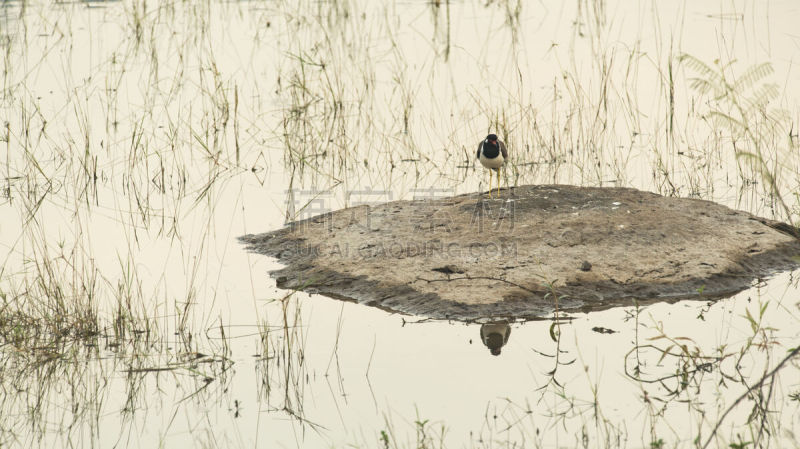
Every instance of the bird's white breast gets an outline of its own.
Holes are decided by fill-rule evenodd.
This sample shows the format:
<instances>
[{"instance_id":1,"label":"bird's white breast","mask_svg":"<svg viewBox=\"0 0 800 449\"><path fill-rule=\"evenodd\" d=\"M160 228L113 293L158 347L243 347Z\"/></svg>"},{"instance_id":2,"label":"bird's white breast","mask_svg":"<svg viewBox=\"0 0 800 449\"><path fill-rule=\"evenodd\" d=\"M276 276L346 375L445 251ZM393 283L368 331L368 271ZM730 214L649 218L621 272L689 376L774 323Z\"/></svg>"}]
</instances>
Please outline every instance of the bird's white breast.
<instances>
[{"instance_id":1,"label":"bird's white breast","mask_svg":"<svg viewBox=\"0 0 800 449\"><path fill-rule=\"evenodd\" d=\"M502 154L498 154L497 158L487 158L483 155L482 151L479 160L484 167L492 169L499 169L504 163L504 159Z\"/></svg>"}]
</instances>

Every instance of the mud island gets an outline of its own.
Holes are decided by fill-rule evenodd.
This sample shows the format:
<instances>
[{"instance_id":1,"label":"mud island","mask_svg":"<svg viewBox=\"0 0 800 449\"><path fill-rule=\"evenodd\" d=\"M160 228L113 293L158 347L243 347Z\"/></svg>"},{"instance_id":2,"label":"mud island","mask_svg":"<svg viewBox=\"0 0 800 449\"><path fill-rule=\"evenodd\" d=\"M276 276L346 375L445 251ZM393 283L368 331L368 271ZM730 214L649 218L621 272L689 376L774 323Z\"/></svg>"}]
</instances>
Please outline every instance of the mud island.
<instances>
[{"instance_id":1,"label":"mud island","mask_svg":"<svg viewBox=\"0 0 800 449\"><path fill-rule=\"evenodd\" d=\"M272 273L280 288L297 289L384 308L393 311L439 319L476 320L491 318L532 319L551 314L557 304L563 311L587 311L640 302L719 298L742 291L756 280L795 266L800 247L791 227L703 200L667 197L627 188L592 188L561 185L538 185L505 189L496 200L474 192L440 200L396 201L376 206L358 206L300 221L274 232L240 237L249 250L275 257L287 266Z\"/></svg>"}]
</instances>

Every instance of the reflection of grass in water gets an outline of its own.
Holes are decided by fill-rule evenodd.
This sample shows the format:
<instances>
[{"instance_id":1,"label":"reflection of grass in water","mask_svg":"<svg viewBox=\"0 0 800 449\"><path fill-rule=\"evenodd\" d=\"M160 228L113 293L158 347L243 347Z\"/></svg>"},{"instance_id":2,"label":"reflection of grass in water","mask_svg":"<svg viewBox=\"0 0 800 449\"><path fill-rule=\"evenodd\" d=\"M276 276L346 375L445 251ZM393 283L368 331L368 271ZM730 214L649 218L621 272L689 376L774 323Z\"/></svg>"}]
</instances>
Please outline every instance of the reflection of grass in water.
<instances>
[{"instance_id":1,"label":"reflection of grass in water","mask_svg":"<svg viewBox=\"0 0 800 449\"><path fill-rule=\"evenodd\" d=\"M380 447L386 449L412 448L419 449L426 449L445 448L445 438L447 431L446 423L432 422L430 420L421 418L418 410L417 410L415 419L403 422L401 426L396 425L393 417L390 412L383 415L384 424L383 429L379 431L377 441ZM413 433L414 438L406 436Z\"/></svg>"},{"instance_id":2,"label":"reflection of grass in water","mask_svg":"<svg viewBox=\"0 0 800 449\"><path fill-rule=\"evenodd\" d=\"M304 406L306 400L305 389L309 382L309 371L306 365L306 347L307 337L303 323L301 303L292 292L276 301L280 302L279 319L273 322L268 319L259 324L259 356L256 371L259 382L259 400L263 401L269 412L283 414L314 431L320 433L326 432L328 423L317 422L307 417ZM334 350L338 351L338 341ZM324 375L328 379L328 371Z\"/></svg>"},{"instance_id":3,"label":"reflection of grass in water","mask_svg":"<svg viewBox=\"0 0 800 449\"><path fill-rule=\"evenodd\" d=\"M182 73L173 73L171 91L161 91L165 80L158 75L160 56L152 39L158 34L159 16L143 10L144 3L134 2L127 13L136 32L122 40L124 44L92 74L94 79L70 85L71 59L63 60L67 94L62 115L50 115L52 109L32 93L26 77L17 79L24 65L4 71L3 111L17 110L4 125L4 207L18 218L19 237L12 241L0 267L0 339L3 349L3 388L13 388L20 394L4 396L2 428L12 433L34 431L24 439L53 438L60 426L80 427L87 423L98 422L107 411L102 403L116 379L115 372L123 372L127 398L123 410L133 416L135 411L154 405L152 379L176 379L172 392L182 392L186 400L209 396L227 378L230 350L223 327L197 321L194 310L198 301L207 299L197 291L198 274L209 251L192 246L186 267L188 285L184 297L171 298L157 286L147 285L143 277L153 273L137 257L155 241L187 245L181 216L213 214L215 191L237 171L238 154L228 150L226 130L230 127L230 91L210 54L200 72L197 100L203 105L202 112L176 111L163 127L158 105L170 110L180 99L176 92L187 87ZM115 223L120 234L117 263L101 264L114 250L94 244L95 217ZM120 109L122 91L130 94L130 77L141 75L134 68L141 63L152 71L142 77L142 110ZM27 58L28 44L9 34L3 50L9 61ZM65 422L50 422L51 409L66 406ZM206 241L214 230L209 226L199 240ZM31 418L31 422L11 419L21 414ZM55 120L69 124L62 133ZM163 290L169 285L167 276L161 276ZM106 123L97 120L99 109ZM205 162L207 170L194 168ZM27 13L20 21L33 20Z\"/></svg>"},{"instance_id":4,"label":"reflection of grass in water","mask_svg":"<svg viewBox=\"0 0 800 449\"><path fill-rule=\"evenodd\" d=\"M2 370L2 387L5 392L0 403L2 429L0 442L3 446L45 441L57 447L66 447L79 434L81 441L92 441L94 445L107 440L109 435L92 423L105 421L109 408L105 401L111 396L124 424L117 431L123 434L131 429L144 411L157 407L160 402L173 401L176 393L195 409L199 403L222 399L231 379L227 372L232 365L225 335L220 327L221 355L209 355L172 348L140 329L125 329L126 337L119 336L121 320L116 321L114 329L91 329L96 322L89 318L73 316L46 317L20 312L11 313L5 300L0 315L0 363Z\"/></svg>"},{"instance_id":5,"label":"reflection of grass in water","mask_svg":"<svg viewBox=\"0 0 800 449\"><path fill-rule=\"evenodd\" d=\"M563 435L558 439L560 447L626 447L631 444L638 447L636 429L643 428L641 445L653 447L732 447L748 440L756 448L781 439L781 434L794 432L792 423L781 416L782 403L786 401L780 373L787 370L800 349L795 348L786 353L772 334L776 330L765 327L765 319L770 303L762 303L751 313L749 308L742 320L750 325L751 335L740 344L725 343L707 353L708 344L699 344L691 337L667 335L661 322L642 328L641 333L652 335L644 342L634 341L625 359L625 372L641 389L640 401L641 411L634 421L618 421L608 415L622 405L616 391L609 391L588 373L599 373L601 368L587 362L581 351L581 341L575 341L575 347L564 347L558 340L551 343L558 350L575 353L586 374L586 385L581 384L580 378L574 378L562 385L546 381L537 404L518 398L507 398L490 403L484 426L472 437L483 447L501 446L524 440L533 447L549 447L553 442L553 433ZM698 424L688 436L673 421L678 416ZM637 307L631 316L638 336L640 326L639 317L641 310ZM764 369L754 375L743 373L742 367L754 365ZM588 388L593 399L586 400L582 392ZM543 379L550 379L552 374L542 372ZM544 358L542 371L550 365ZM709 392L715 400L708 403Z\"/></svg>"}]
</instances>

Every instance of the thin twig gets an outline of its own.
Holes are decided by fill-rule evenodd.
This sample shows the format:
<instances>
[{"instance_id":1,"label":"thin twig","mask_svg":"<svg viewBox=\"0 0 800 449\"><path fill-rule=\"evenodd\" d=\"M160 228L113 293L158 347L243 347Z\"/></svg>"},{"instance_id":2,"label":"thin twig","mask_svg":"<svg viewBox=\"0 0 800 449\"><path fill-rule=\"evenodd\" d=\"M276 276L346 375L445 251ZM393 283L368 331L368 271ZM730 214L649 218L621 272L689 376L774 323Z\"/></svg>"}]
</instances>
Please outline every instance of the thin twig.
<instances>
[{"instance_id":1,"label":"thin twig","mask_svg":"<svg viewBox=\"0 0 800 449\"><path fill-rule=\"evenodd\" d=\"M430 283L437 282L445 282L459 280L487 280L500 281L517 287L533 294L539 294L541 293L528 288L516 283L500 278L493 277L487 276L471 276L467 275L462 277L449 277L446 279L429 279L423 278L418 276L417 279L423 281Z\"/></svg>"}]
</instances>

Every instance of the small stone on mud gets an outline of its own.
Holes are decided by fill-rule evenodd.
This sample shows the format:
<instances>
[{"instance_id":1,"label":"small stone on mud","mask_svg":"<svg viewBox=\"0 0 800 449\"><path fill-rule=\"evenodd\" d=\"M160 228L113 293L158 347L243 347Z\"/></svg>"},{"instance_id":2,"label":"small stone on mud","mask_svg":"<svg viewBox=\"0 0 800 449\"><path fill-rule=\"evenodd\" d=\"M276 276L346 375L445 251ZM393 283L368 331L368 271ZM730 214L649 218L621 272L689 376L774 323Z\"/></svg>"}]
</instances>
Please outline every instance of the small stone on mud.
<instances>
[{"instance_id":1,"label":"small stone on mud","mask_svg":"<svg viewBox=\"0 0 800 449\"><path fill-rule=\"evenodd\" d=\"M586 272L590 271L592 267L592 265L591 263L587 261L583 261L580 267L580 270Z\"/></svg>"}]
</instances>

